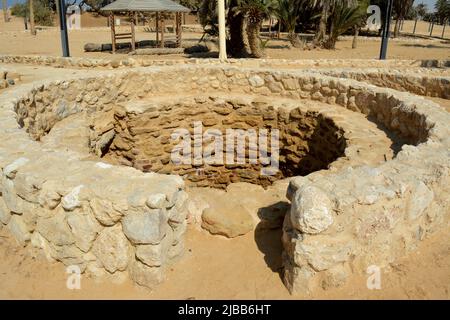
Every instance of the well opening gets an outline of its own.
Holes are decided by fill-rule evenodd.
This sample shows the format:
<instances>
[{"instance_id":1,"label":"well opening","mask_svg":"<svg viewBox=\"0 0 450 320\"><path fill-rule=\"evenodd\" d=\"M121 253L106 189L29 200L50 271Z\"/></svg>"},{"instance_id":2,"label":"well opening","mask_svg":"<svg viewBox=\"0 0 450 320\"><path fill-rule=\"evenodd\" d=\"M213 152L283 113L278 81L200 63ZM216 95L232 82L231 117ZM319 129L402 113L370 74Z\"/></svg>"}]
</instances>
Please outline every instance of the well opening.
<instances>
[{"instance_id":1,"label":"well opening","mask_svg":"<svg viewBox=\"0 0 450 320\"><path fill-rule=\"evenodd\" d=\"M344 153L346 143L342 130L330 119L315 111L303 110L299 107L291 109L271 106L266 102L260 102L243 99L224 99L206 96L173 101L131 101L117 105L108 111L102 111L93 115L91 125L91 151L112 163L132 166L142 171L181 175L192 186L224 188L232 182L248 182L266 187L277 180L309 173L326 168Z\"/></svg>"}]
</instances>

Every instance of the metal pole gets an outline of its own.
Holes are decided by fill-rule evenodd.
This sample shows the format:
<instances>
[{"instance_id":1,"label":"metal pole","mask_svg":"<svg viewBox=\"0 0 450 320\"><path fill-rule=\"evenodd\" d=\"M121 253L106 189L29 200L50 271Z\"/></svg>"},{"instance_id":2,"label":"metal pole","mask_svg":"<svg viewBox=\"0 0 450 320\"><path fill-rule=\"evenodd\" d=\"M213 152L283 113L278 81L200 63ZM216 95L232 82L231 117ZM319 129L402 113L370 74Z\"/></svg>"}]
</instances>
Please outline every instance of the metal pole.
<instances>
[{"instance_id":1,"label":"metal pole","mask_svg":"<svg viewBox=\"0 0 450 320\"><path fill-rule=\"evenodd\" d=\"M60 8L59 12L60 26L61 40L63 55L65 57L70 57L69 47L67 30L66 19L66 8L65 1L63 0L58 0Z\"/></svg>"},{"instance_id":2,"label":"metal pole","mask_svg":"<svg viewBox=\"0 0 450 320\"><path fill-rule=\"evenodd\" d=\"M431 26L430 32L430 36L431 38L433 31L435 22L433 19Z\"/></svg>"},{"instance_id":3,"label":"metal pole","mask_svg":"<svg viewBox=\"0 0 450 320\"><path fill-rule=\"evenodd\" d=\"M218 6L219 38L219 60L222 61L226 61L227 59L226 46L226 34L225 13L225 5L224 0L218 0Z\"/></svg>"},{"instance_id":4,"label":"metal pole","mask_svg":"<svg viewBox=\"0 0 450 320\"><path fill-rule=\"evenodd\" d=\"M383 31L382 37L382 41L380 55L380 60L385 60L387 55L388 42L390 37L390 28L392 16L393 4L393 0L388 0L388 4L386 14L386 19Z\"/></svg>"}]
</instances>

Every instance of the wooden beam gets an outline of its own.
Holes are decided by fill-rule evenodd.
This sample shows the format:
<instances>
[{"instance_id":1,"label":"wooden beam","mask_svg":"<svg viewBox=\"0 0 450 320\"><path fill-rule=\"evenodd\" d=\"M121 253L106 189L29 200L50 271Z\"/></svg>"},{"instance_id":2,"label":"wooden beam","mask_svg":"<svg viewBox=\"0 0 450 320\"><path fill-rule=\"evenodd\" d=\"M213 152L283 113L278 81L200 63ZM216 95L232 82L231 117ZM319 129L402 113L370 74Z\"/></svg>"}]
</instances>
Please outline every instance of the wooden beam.
<instances>
[{"instance_id":1,"label":"wooden beam","mask_svg":"<svg viewBox=\"0 0 450 320\"><path fill-rule=\"evenodd\" d=\"M164 48L164 35L165 23L164 16L161 20L161 37L160 48Z\"/></svg>"},{"instance_id":2,"label":"wooden beam","mask_svg":"<svg viewBox=\"0 0 450 320\"><path fill-rule=\"evenodd\" d=\"M180 48L182 45L182 23L181 25L182 19L182 13L177 12L176 15L176 47Z\"/></svg>"},{"instance_id":3,"label":"wooden beam","mask_svg":"<svg viewBox=\"0 0 450 320\"><path fill-rule=\"evenodd\" d=\"M110 21L111 32L112 44L112 53L115 54L116 48L116 43L115 26L115 20L114 15L112 12L109 17Z\"/></svg>"},{"instance_id":4,"label":"wooden beam","mask_svg":"<svg viewBox=\"0 0 450 320\"><path fill-rule=\"evenodd\" d=\"M156 28L155 26L156 30L156 44L158 47L159 43L159 12L156 12Z\"/></svg>"}]
</instances>

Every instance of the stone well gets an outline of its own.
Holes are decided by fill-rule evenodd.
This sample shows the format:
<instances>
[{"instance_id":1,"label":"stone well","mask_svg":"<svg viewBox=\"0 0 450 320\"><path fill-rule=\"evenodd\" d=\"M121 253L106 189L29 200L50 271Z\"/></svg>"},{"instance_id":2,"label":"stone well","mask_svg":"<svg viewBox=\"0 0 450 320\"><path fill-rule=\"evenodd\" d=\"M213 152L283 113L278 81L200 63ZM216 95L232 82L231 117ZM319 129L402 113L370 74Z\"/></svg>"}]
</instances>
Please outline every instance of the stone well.
<instances>
[{"instance_id":1,"label":"stone well","mask_svg":"<svg viewBox=\"0 0 450 320\"><path fill-rule=\"evenodd\" d=\"M449 210L449 114L437 105L420 97L351 80L307 72L280 72L219 66L188 66L108 72L99 75L23 86L11 90L0 97L0 166L2 173L0 188L0 219L20 243L42 249L49 259L80 267L84 272L96 276L130 276L136 283L152 288L164 279L164 269L182 255L188 200L187 187L194 186L223 188L232 183L241 181L259 184L269 189L274 181L290 179L287 196L292 203L283 223L283 259L285 284L293 292L308 292L317 286L327 287L341 285L352 272L362 272L370 265L383 266L413 249L424 236L446 223ZM197 165L174 165L169 156L175 144L171 139L172 130L183 127L193 134L192 145L196 145L193 123L200 120L204 129L278 129L280 133L280 169L275 176L260 176L261 164L202 166L204 175L197 175ZM76 146L48 141L49 131L80 131L84 137ZM395 137L396 146L382 149L388 138Z\"/></svg>"}]
</instances>

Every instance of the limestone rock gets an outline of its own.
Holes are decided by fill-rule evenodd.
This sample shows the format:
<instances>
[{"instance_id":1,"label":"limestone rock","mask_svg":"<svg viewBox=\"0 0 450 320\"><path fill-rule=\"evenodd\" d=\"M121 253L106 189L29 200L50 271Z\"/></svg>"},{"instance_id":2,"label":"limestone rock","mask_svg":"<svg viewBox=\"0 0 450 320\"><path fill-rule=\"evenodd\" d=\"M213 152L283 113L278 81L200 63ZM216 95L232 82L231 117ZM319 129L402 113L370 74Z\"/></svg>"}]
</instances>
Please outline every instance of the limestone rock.
<instances>
[{"instance_id":1,"label":"limestone rock","mask_svg":"<svg viewBox=\"0 0 450 320\"><path fill-rule=\"evenodd\" d=\"M61 202L64 209L68 211L71 211L81 206L81 203L79 199L79 195L81 190L84 186L82 185L78 185L80 186L75 187L70 193L63 197Z\"/></svg>"},{"instance_id":2,"label":"limestone rock","mask_svg":"<svg viewBox=\"0 0 450 320\"><path fill-rule=\"evenodd\" d=\"M254 87L260 87L264 85L264 80L260 77L258 75L254 75L249 78L249 84Z\"/></svg>"},{"instance_id":3,"label":"limestone rock","mask_svg":"<svg viewBox=\"0 0 450 320\"><path fill-rule=\"evenodd\" d=\"M159 244L165 235L168 227L168 219L164 211L159 209L153 209L143 213L135 213L129 214L122 219L122 227L125 234L133 244Z\"/></svg>"},{"instance_id":4,"label":"limestone rock","mask_svg":"<svg viewBox=\"0 0 450 320\"><path fill-rule=\"evenodd\" d=\"M97 257L108 272L113 273L118 270L122 271L126 269L131 255L131 246L129 242L123 234L120 226L115 226L113 227L105 228L98 236L93 245L92 251L96 257Z\"/></svg>"},{"instance_id":5,"label":"limestone rock","mask_svg":"<svg viewBox=\"0 0 450 320\"><path fill-rule=\"evenodd\" d=\"M10 231L13 235L16 240L22 245L24 245L30 240L31 236L26 225L21 217L16 215L13 215L10 220L9 224L8 225Z\"/></svg>"},{"instance_id":6,"label":"limestone rock","mask_svg":"<svg viewBox=\"0 0 450 320\"><path fill-rule=\"evenodd\" d=\"M12 163L5 167L3 170L4 175L10 179L14 179L15 176L19 168L29 162L29 159L25 158L21 157L23 158L19 158Z\"/></svg>"},{"instance_id":7,"label":"limestone rock","mask_svg":"<svg viewBox=\"0 0 450 320\"><path fill-rule=\"evenodd\" d=\"M159 194L152 194L147 198L146 203L147 206L152 209L159 209L164 208L164 207L166 203L166 196L167 195L158 193Z\"/></svg>"},{"instance_id":8,"label":"limestone rock","mask_svg":"<svg viewBox=\"0 0 450 320\"><path fill-rule=\"evenodd\" d=\"M101 227L97 221L89 214L83 214L80 212L72 212L68 214L67 221L71 229L73 235L75 239L75 242L78 248L85 252L89 251L91 247L94 240L101 229Z\"/></svg>"},{"instance_id":9,"label":"limestone rock","mask_svg":"<svg viewBox=\"0 0 450 320\"><path fill-rule=\"evenodd\" d=\"M416 184L415 188L412 192L407 208L408 208L408 217L410 220L414 220L420 216L432 202L434 197L433 191L432 191L421 181Z\"/></svg>"},{"instance_id":10,"label":"limestone rock","mask_svg":"<svg viewBox=\"0 0 450 320\"><path fill-rule=\"evenodd\" d=\"M331 201L325 193L320 189L316 187L307 185L300 188L296 193L292 201L290 213L292 224L295 228L305 233L316 234L323 232L333 223L332 210L332 205Z\"/></svg>"},{"instance_id":11,"label":"limestone rock","mask_svg":"<svg viewBox=\"0 0 450 320\"><path fill-rule=\"evenodd\" d=\"M253 230L254 224L253 218L247 210L241 204L234 207L218 208L213 208L213 207L205 209L202 216L202 227L207 230L212 234L217 234L232 238L245 234Z\"/></svg>"},{"instance_id":12,"label":"limestone rock","mask_svg":"<svg viewBox=\"0 0 450 320\"><path fill-rule=\"evenodd\" d=\"M75 241L69 226L66 221L66 216L64 212L60 208L55 215L49 218L39 218L37 222L36 230L46 239L52 244L60 246L73 244Z\"/></svg>"},{"instance_id":13,"label":"limestone rock","mask_svg":"<svg viewBox=\"0 0 450 320\"><path fill-rule=\"evenodd\" d=\"M114 209L113 204L109 201L97 198L93 198L90 202L90 206L97 220L102 224L106 226L112 226L120 220L122 216L122 213Z\"/></svg>"},{"instance_id":14,"label":"limestone rock","mask_svg":"<svg viewBox=\"0 0 450 320\"><path fill-rule=\"evenodd\" d=\"M2 198L0 198L0 222L2 222L4 224L8 224L11 218L11 213L9 209L6 206Z\"/></svg>"},{"instance_id":15,"label":"limestone rock","mask_svg":"<svg viewBox=\"0 0 450 320\"><path fill-rule=\"evenodd\" d=\"M130 277L138 284L146 287L152 289L163 281L163 270L159 267L150 267L138 261L134 261L130 268L129 273L130 271Z\"/></svg>"}]
</instances>

